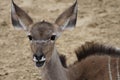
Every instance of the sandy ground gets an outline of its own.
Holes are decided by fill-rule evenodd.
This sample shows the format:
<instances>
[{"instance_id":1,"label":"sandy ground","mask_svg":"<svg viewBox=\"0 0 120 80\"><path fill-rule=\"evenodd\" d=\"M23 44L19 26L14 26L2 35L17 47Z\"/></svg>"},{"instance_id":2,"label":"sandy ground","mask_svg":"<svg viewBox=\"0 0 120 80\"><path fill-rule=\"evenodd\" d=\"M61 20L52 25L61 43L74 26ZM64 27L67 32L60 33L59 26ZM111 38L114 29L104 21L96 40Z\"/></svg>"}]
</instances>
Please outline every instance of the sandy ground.
<instances>
[{"instance_id":1,"label":"sandy ground","mask_svg":"<svg viewBox=\"0 0 120 80\"><path fill-rule=\"evenodd\" d=\"M78 0L79 4L78 20L76 28L72 31L68 31L64 32L62 36L59 39L56 44L58 48L59 52L66 55L68 60L68 64L72 64L75 60L74 49L75 49L82 44L83 44L87 41L93 41L101 43L118 47L120 47L120 0ZM0 0L0 80L40 80L40 74L38 69L37 69L32 61L32 56L29 44L29 41L26 37L25 33L22 31L17 31L12 27L10 19L10 7L11 3L10 0ZM71 0L15 0L16 4L17 4L25 10L34 20L35 21L39 21L44 19L47 21L54 22L58 15L68 7L75 1Z\"/></svg>"}]
</instances>

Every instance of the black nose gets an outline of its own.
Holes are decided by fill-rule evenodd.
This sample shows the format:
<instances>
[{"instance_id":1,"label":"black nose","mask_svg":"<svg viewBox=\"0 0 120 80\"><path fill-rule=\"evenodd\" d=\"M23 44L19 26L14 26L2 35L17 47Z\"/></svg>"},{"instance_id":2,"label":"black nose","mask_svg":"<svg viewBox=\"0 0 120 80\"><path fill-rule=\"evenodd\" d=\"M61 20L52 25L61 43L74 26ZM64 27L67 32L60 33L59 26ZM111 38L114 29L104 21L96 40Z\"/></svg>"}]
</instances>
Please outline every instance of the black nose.
<instances>
[{"instance_id":1,"label":"black nose","mask_svg":"<svg viewBox=\"0 0 120 80\"><path fill-rule=\"evenodd\" d=\"M35 55L37 54L33 55L33 60L36 64L37 67L40 67L44 65L46 59L44 55L43 54L41 55Z\"/></svg>"},{"instance_id":2,"label":"black nose","mask_svg":"<svg viewBox=\"0 0 120 80\"><path fill-rule=\"evenodd\" d=\"M38 60L38 61L42 59L42 57L44 57L43 53L42 55L36 54L35 55L34 53L33 58L37 58L35 59Z\"/></svg>"}]
</instances>

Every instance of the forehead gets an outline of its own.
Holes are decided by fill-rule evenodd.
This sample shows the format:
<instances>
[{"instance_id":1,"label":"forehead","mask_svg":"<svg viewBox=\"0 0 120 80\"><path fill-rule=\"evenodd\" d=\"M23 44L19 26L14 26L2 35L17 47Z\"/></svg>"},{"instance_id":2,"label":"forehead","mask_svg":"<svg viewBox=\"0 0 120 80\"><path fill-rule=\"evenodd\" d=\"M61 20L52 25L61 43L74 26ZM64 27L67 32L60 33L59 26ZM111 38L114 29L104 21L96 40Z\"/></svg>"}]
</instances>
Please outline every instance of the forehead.
<instances>
[{"instance_id":1,"label":"forehead","mask_svg":"<svg viewBox=\"0 0 120 80\"><path fill-rule=\"evenodd\" d=\"M52 24L48 22L42 21L44 22L39 22L33 25L30 32L34 39L47 39L52 35L54 31L54 27L53 24Z\"/></svg>"}]
</instances>

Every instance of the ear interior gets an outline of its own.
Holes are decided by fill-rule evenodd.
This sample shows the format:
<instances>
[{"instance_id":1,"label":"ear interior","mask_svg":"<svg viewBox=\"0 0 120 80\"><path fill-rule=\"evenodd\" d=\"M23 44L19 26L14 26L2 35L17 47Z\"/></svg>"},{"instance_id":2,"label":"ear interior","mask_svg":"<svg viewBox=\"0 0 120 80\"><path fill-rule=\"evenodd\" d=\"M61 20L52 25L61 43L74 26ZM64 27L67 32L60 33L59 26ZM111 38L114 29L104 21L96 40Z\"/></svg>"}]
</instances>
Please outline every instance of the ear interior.
<instances>
[{"instance_id":1,"label":"ear interior","mask_svg":"<svg viewBox=\"0 0 120 80\"><path fill-rule=\"evenodd\" d=\"M26 30L28 26L32 24L33 22L33 21L27 13L15 4L13 0L12 0L11 11L11 17L12 23L15 28L20 28Z\"/></svg>"},{"instance_id":2,"label":"ear interior","mask_svg":"<svg viewBox=\"0 0 120 80\"><path fill-rule=\"evenodd\" d=\"M75 3L66 10L56 19L55 23L59 26L61 30L70 29L74 28L76 24L77 20L77 16L78 8L77 0L75 2Z\"/></svg>"}]
</instances>

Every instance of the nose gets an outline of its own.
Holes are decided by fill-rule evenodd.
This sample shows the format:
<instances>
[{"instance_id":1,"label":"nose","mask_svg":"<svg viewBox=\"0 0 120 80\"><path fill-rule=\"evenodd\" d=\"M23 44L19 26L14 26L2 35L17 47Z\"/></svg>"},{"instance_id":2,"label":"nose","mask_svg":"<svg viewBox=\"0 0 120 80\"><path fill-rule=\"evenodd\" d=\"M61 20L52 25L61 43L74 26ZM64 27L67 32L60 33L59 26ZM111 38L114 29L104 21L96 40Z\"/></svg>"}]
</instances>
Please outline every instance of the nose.
<instances>
[{"instance_id":1,"label":"nose","mask_svg":"<svg viewBox=\"0 0 120 80\"><path fill-rule=\"evenodd\" d=\"M39 67L43 66L46 60L45 56L43 54L39 55L35 54L33 56L33 60L36 64L37 67Z\"/></svg>"},{"instance_id":2,"label":"nose","mask_svg":"<svg viewBox=\"0 0 120 80\"><path fill-rule=\"evenodd\" d=\"M33 61L38 62L36 61L41 61L45 59L45 56L43 54L41 55L34 54L33 57Z\"/></svg>"}]
</instances>

